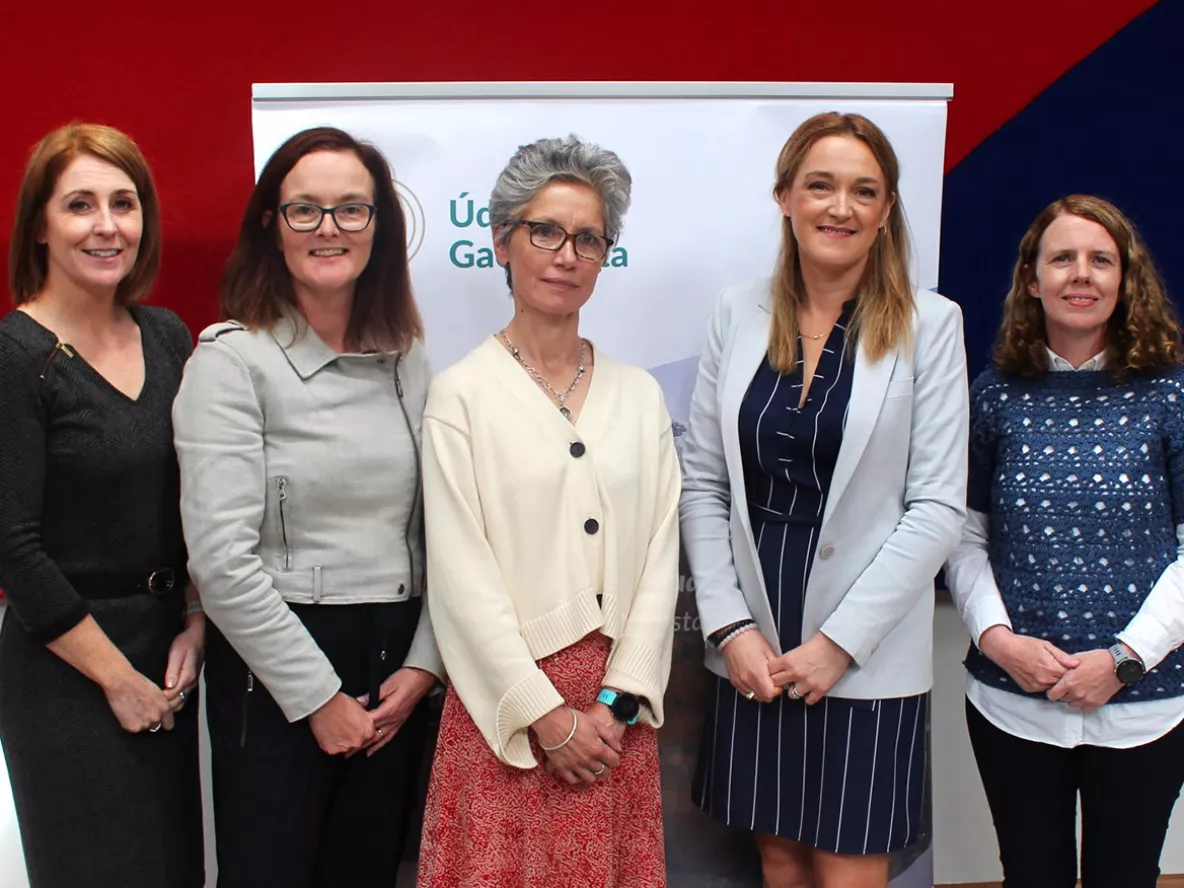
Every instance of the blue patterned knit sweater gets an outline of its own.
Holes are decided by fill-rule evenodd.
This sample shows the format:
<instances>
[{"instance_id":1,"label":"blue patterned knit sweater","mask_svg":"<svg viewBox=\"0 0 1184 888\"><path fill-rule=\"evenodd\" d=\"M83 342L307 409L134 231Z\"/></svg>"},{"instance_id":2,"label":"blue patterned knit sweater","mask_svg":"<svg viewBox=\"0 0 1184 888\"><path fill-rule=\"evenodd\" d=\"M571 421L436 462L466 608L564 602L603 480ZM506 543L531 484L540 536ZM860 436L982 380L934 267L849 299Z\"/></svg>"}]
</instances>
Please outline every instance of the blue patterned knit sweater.
<instances>
[{"instance_id":1,"label":"blue patterned knit sweater","mask_svg":"<svg viewBox=\"0 0 1184 888\"><path fill-rule=\"evenodd\" d=\"M992 367L972 385L968 508L990 514L989 558L1015 633L1047 639L1071 654L1110 646L1138 610L1165 569L1177 558L1176 525L1184 522L1184 369L1173 369L1116 383L1105 371L1051 372L1036 380L1003 374ZM1177 649L1133 687L1121 690L1110 702L1127 702L1184 696L1184 649ZM966 665L976 679L1019 694L1025 693L972 643Z\"/></svg>"}]
</instances>

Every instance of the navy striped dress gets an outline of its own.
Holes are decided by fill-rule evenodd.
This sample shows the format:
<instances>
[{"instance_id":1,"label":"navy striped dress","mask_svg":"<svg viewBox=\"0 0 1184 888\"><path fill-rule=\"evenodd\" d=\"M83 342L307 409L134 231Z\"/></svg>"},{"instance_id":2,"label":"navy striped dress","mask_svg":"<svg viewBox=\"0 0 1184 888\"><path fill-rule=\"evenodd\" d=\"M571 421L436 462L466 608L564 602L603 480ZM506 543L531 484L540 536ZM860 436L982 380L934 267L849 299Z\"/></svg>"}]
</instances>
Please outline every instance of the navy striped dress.
<instances>
[{"instance_id":1,"label":"navy striped dress","mask_svg":"<svg viewBox=\"0 0 1184 888\"><path fill-rule=\"evenodd\" d=\"M783 695L768 705L744 699L727 680L714 675L708 699L704 733L693 786L694 801L710 816L732 826L796 840L827 851L844 854L889 853L903 848L917 840L922 818L928 695L884 700L825 698L812 707ZM739 411L739 428L751 524L783 651L801 645L804 598L828 491L842 440L854 368L844 330L852 308L850 302L824 347L805 404L799 408L802 380L801 360L794 374L780 374L765 360L756 373Z\"/></svg>"}]
</instances>

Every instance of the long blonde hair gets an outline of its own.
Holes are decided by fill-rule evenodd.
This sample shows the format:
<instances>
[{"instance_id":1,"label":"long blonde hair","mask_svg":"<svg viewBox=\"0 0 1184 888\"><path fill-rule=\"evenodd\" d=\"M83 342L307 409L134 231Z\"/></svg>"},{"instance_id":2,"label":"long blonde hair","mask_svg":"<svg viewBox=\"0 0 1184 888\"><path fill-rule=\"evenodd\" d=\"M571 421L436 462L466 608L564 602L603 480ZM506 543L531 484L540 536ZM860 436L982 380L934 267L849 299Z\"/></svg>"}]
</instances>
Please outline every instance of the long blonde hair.
<instances>
[{"instance_id":1,"label":"long blonde hair","mask_svg":"<svg viewBox=\"0 0 1184 888\"><path fill-rule=\"evenodd\" d=\"M875 124L861 115L829 112L810 117L795 130L783 147L777 160L774 198L779 198L792 184L811 146L829 135L856 138L870 149L886 180L888 201L894 201L883 232L874 241L857 292L859 297L847 335L851 340L856 336L870 359L877 360L895 347L911 347L914 295L909 276L909 233L899 193L899 162L889 140ZM782 219L782 243L772 286L772 319L769 347L770 362L782 373L793 372L797 363L798 308L805 294L796 237L789 217Z\"/></svg>"},{"instance_id":2,"label":"long blonde hair","mask_svg":"<svg viewBox=\"0 0 1184 888\"><path fill-rule=\"evenodd\" d=\"M1183 350L1178 319L1148 252L1132 223L1116 206L1101 198L1088 195L1073 195L1051 202L1035 219L1021 240L1010 292L1005 300L1004 315L993 353L994 364L1004 372L1035 378L1048 373L1047 340L1043 304L1029 292L1036 278L1035 268L1045 230L1061 215L1072 215L1100 224L1116 243L1121 259L1122 280L1117 304L1107 326L1107 364L1112 376L1122 380L1130 373L1152 372L1181 364Z\"/></svg>"}]
</instances>

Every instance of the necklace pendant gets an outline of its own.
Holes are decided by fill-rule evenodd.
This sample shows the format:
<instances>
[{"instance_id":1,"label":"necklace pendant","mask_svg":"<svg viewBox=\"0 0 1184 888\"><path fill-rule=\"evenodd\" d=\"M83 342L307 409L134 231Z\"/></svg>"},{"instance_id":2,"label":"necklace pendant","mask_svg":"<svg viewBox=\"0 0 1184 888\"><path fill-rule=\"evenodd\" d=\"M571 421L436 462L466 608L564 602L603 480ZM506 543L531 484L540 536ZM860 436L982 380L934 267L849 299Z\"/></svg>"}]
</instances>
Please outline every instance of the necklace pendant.
<instances>
[{"instance_id":1,"label":"necklace pendant","mask_svg":"<svg viewBox=\"0 0 1184 888\"><path fill-rule=\"evenodd\" d=\"M571 411L565 406L560 406L559 411L564 418L570 420L571 416Z\"/></svg>"}]
</instances>

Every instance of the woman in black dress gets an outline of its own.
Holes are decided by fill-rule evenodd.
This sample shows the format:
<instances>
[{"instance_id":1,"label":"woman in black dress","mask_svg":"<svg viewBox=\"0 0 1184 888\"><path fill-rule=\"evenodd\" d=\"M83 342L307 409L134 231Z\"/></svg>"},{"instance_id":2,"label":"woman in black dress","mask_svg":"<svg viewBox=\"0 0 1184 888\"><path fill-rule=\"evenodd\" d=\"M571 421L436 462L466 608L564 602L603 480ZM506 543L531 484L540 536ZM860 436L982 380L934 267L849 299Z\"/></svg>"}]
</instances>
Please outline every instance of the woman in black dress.
<instances>
[{"instance_id":1,"label":"woman in black dress","mask_svg":"<svg viewBox=\"0 0 1184 888\"><path fill-rule=\"evenodd\" d=\"M138 148L123 133L97 125L71 125L49 134L34 149L22 182L11 243L10 284L17 309L0 320L0 579L11 609L0 630L0 729L32 888L118 885L122 888L200 888L204 882L196 707L192 702L204 645L204 617L187 579L170 411L192 343L186 327L172 311L137 306L154 281L160 257L160 215L152 177Z\"/></svg>"}]
</instances>

